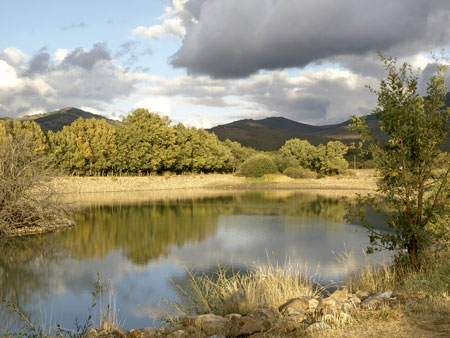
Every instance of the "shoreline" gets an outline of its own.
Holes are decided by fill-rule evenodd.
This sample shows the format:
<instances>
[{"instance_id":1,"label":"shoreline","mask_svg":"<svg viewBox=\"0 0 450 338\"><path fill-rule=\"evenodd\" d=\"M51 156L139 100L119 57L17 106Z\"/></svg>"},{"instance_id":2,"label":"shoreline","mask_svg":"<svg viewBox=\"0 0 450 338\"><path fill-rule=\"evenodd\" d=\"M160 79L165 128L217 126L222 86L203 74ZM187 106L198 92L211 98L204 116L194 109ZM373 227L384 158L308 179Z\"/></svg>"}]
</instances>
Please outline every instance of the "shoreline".
<instances>
[{"instance_id":1,"label":"shoreline","mask_svg":"<svg viewBox=\"0 0 450 338\"><path fill-rule=\"evenodd\" d=\"M247 178L229 174L203 174L185 175L126 177L73 177L67 176L54 178L46 184L55 192L55 197L57 201L68 205L69 209L75 210L84 207L106 205L139 204L151 202L209 198L227 195L232 195L255 191L270 191L282 198L294 193L316 194L331 198L354 197L359 193L364 194L376 192L376 177L373 170L356 170L349 176L331 176L318 179L292 179L284 175L268 175L263 178ZM57 225L16 229L2 238L8 239L69 229L77 224L65 221Z\"/></svg>"},{"instance_id":2,"label":"shoreline","mask_svg":"<svg viewBox=\"0 0 450 338\"><path fill-rule=\"evenodd\" d=\"M340 191L347 192L351 191L368 192L375 192L377 178L373 170L352 170L352 176L329 176L318 179L314 178L292 179L284 175L268 175L264 178L247 178L230 174L204 174L157 176L133 176L85 177L73 177L67 176L54 178L49 183L58 195L90 193L106 193L156 191L162 191L205 190L321 190Z\"/></svg>"}]
</instances>

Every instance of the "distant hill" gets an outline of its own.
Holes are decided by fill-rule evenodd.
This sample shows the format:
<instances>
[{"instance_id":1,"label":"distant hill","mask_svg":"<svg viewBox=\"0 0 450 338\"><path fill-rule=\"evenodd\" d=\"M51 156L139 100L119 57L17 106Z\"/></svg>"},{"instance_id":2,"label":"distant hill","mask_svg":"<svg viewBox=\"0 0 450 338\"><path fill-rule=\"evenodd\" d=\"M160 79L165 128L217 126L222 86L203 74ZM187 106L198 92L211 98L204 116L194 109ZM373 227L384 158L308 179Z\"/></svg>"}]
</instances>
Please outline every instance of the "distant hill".
<instances>
[{"instance_id":1,"label":"distant hill","mask_svg":"<svg viewBox=\"0 0 450 338\"><path fill-rule=\"evenodd\" d=\"M235 121L231 123L217 126L207 130L214 133L223 141L227 139L238 142L245 146L251 147L256 149L269 151L278 149L284 145L285 141L294 138L307 139L312 145L325 144L329 141L338 140L348 144L358 139L358 134L348 129L350 122L349 120L338 124L317 126L297 122L281 117L271 117L259 120L246 119ZM373 115L367 115L367 121L368 125L374 132L378 139L384 139L387 137L380 131L377 118ZM446 102L448 108L450 105L450 93L447 93ZM450 139L444 144L444 149L450 149Z\"/></svg>"},{"instance_id":2,"label":"distant hill","mask_svg":"<svg viewBox=\"0 0 450 338\"><path fill-rule=\"evenodd\" d=\"M217 135L220 140L229 139L259 150L275 150L280 148L288 139L295 138L307 139L311 143L315 145L322 143L326 143L331 140L340 140L347 143L352 142L358 138L358 135L347 128L350 122L349 120L339 124L320 126L316 126L297 122L281 117L271 117L260 120L256 120L248 119L236 121L231 123L214 127L208 130ZM378 123L370 115L368 119L369 124Z\"/></svg>"},{"instance_id":3,"label":"distant hill","mask_svg":"<svg viewBox=\"0 0 450 338\"><path fill-rule=\"evenodd\" d=\"M69 125L76 120L81 117L86 119L93 118L99 119L103 119L107 120L110 124L115 125L119 123L118 121L112 120L100 115L91 113L77 108L69 107L60 110L43 114L40 114L25 116L18 119L23 120L27 120L34 121L39 124L43 131L48 131L50 130L54 132L61 130L64 126Z\"/></svg>"}]
</instances>

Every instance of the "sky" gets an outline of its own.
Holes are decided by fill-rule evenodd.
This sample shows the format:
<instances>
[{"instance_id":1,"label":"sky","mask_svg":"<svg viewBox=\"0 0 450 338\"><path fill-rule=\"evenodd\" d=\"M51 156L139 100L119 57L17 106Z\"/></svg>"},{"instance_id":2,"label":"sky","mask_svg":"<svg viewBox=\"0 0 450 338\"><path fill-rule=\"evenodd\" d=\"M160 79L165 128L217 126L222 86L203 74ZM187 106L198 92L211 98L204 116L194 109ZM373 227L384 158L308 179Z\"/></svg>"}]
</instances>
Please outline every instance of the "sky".
<instances>
[{"instance_id":1,"label":"sky","mask_svg":"<svg viewBox=\"0 0 450 338\"><path fill-rule=\"evenodd\" d=\"M342 122L352 115L369 114L376 107L376 97L366 86L376 88L385 73L377 55L377 50L420 68L419 91L424 95L427 80L437 67L430 53L450 47L450 1L446 0L199 0L39 0L1 0L0 27L0 117L16 117L53 111L67 107L75 107L119 120L137 108L144 108L169 116L174 123L206 128L244 118L258 119L273 116L281 116L300 122L318 125Z\"/></svg>"}]
</instances>

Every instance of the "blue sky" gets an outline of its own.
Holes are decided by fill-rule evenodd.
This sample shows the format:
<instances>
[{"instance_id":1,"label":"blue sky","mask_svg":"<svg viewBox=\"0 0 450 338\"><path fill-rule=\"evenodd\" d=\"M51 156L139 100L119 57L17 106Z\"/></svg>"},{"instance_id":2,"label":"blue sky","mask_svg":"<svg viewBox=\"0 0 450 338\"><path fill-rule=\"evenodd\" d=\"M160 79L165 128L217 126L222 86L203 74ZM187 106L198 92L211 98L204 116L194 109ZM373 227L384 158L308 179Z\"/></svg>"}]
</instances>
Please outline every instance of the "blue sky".
<instances>
[{"instance_id":1,"label":"blue sky","mask_svg":"<svg viewBox=\"0 0 450 338\"><path fill-rule=\"evenodd\" d=\"M0 116L13 117L45 112L72 106L119 119L137 107L143 107L168 115L173 121L201 127L208 127L242 118L262 118L270 116L282 116L301 122L320 124L341 122L353 114L368 114L375 106L376 100L366 89L366 85L376 86L384 74L375 52L380 50L422 68L426 76L432 73L433 62L428 51L450 46L450 31L447 27L450 14L449 1L401 0L374 2L363 0L355 2L276 0L161 0L106 1L4 0L0 17Z\"/></svg>"}]
</instances>

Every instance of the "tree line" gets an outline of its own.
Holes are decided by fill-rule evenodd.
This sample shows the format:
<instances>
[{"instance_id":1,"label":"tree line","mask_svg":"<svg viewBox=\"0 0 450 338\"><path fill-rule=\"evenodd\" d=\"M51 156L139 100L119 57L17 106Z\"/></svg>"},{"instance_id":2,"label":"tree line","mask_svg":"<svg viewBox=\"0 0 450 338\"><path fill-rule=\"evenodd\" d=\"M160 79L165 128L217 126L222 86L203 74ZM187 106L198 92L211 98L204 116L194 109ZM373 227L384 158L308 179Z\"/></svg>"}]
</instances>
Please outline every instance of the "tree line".
<instances>
[{"instance_id":1,"label":"tree line","mask_svg":"<svg viewBox=\"0 0 450 338\"><path fill-rule=\"evenodd\" d=\"M105 120L80 118L57 132L43 132L37 123L30 121L6 120L0 121L0 139L8 135L14 138L28 138L36 152L46 156L49 166L61 170L64 174L77 175L124 175L174 173L225 173L236 172L246 160L259 153L254 149L241 146L238 142L228 140L221 142L215 134L192 127L187 127L182 124L173 125L169 118L143 109L137 109L123 119L121 124L113 126ZM294 139L289 141L278 151L267 155L276 163L277 171L281 172L288 167L301 167L328 174L342 172L347 166L344 156L348 148L339 141L315 147L305 140Z\"/></svg>"}]
</instances>

